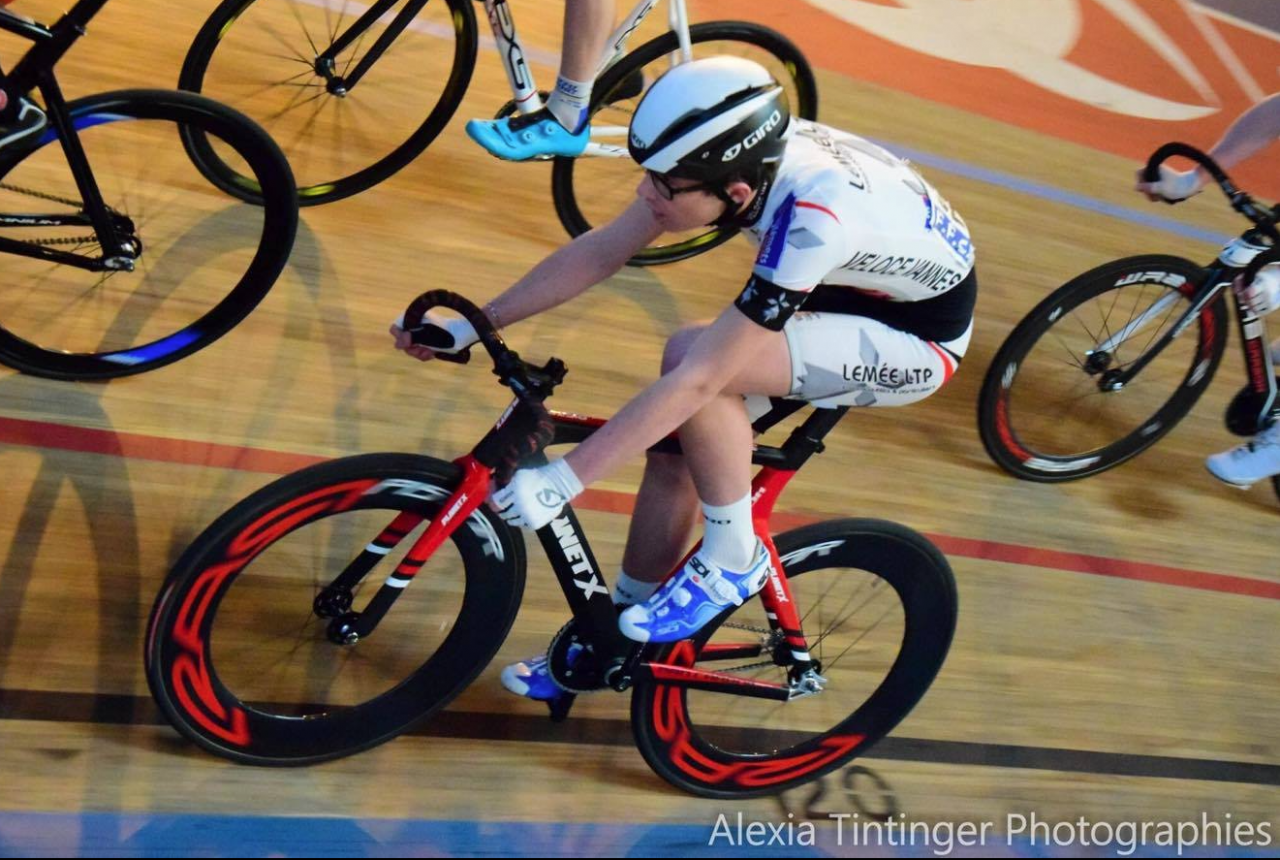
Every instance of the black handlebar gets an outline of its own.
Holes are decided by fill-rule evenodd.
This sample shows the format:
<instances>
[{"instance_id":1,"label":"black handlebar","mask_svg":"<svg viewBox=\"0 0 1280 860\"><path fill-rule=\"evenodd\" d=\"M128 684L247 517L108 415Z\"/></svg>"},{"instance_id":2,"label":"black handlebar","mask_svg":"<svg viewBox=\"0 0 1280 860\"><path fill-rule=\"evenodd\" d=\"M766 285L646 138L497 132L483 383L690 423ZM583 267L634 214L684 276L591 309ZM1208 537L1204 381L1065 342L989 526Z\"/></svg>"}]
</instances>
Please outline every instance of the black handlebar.
<instances>
[{"instance_id":1,"label":"black handlebar","mask_svg":"<svg viewBox=\"0 0 1280 860\"><path fill-rule=\"evenodd\" d=\"M1143 169L1143 181L1153 183L1160 181L1159 166L1171 157L1181 156L1194 161L1205 169L1220 187L1234 209L1274 237L1277 213L1257 204L1248 194L1238 188L1217 162L1203 151L1184 143L1172 142L1159 147L1151 156Z\"/></svg>"},{"instance_id":2,"label":"black handlebar","mask_svg":"<svg viewBox=\"0 0 1280 860\"><path fill-rule=\"evenodd\" d=\"M440 289L426 292L415 298L409 305L404 314L405 331L410 333L413 343L430 347L441 345L432 341L437 335L436 327L423 322L424 315L433 308L442 307L458 312L471 324L494 363L494 372L503 384L513 390L518 398L525 402L539 403L551 395L555 387L561 383L567 371L563 361L552 357L542 368L524 362L516 352L508 348L494 325L478 306L463 296L448 290ZM467 363L470 359L470 347L455 354L437 352L434 357L457 363Z\"/></svg>"},{"instance_id":3,"label":"black handlebar","mask_svg":"<svg viewBox=\"0 0 1280 860\"><path fill-rule=\"evenodd\" d=\"M1143 172L1144 181L1152 183L1160 181L1159 166L1173 156L1182 156L1194 161L1205 168L1229 196L1238 191L1230 179L1215 160L1200 150L1187 144L1178 142L1170 142L1160 147L1150 156Z\"/></svg>"},{"instance_id":4,"label":"black handlebar","mask_svg":"<svg viewBox=\"0 0 1280 860\"><path fill-rule=\"evenodd\" d=\"M458 313L472 325L483 344L496 361L501 351L505 349L505 345L488 318L479 307L462 296L449 290L440 289L422 293L411 302L404 314L405 331L409 333L414 344L437 348L441 346L435 336L435 327L422 321L427 312L437 307L444 307ZM470 359L470 347L455 354L437 352L435 357L457 363L467 363Z\"/></svg>"}]
</instances>

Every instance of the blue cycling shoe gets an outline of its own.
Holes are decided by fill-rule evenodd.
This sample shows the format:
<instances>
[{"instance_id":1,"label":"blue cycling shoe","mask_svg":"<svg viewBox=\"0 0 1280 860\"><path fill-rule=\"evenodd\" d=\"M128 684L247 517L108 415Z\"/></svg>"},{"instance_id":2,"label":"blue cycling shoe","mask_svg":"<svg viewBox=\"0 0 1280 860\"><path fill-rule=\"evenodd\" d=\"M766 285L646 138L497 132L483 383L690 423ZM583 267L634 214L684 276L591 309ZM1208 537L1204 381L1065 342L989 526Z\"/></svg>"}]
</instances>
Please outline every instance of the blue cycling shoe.
<instances>
[{"instance_id":1,"label":"blue cycling shoe","mask_svg":"<svg viewBox=\"0 0 1280 860\"><path fill-rule=\"evenodd\" d=\"M554 682L550 675L547 656L543 654L508 666L501 672L501 682L505 689L513 693L537 701L551 701L559 698L567 692ZM582 646L574 644L569 647L569 666L573 666L582 650Z\"/></svg>"},{"instance_id":2,"label":"blue cycling shoe","mask_svg":"<svg viewBox=\"0 0 1280 860\"><path fill-rule=\"evenodd\" d=\"M566 129L546 108L531 113L490 121L472 119L466 124L466 132L477 143L493 155L506 160L521 161L554 156L577 157L584 152L590 137L589 125L585 125L576 135Z\"/></svg>"},{"instance_id":3,"label":"blue cycling shoe","mask_svg":"<svg viewBox=\"0 0 1280 860\"><path fill-rule=\"evenodd\" d=\"M628 638L638 642L670 643L692 637L709 622L729 607L739 605L763 588L772 570L769 553L761 542L757 541L755 554L747 571L740 573L723 570L697 552L681 571L645 602L631 607L622 613L619 619L620 630Z\"/></svg>"}]
</instances>

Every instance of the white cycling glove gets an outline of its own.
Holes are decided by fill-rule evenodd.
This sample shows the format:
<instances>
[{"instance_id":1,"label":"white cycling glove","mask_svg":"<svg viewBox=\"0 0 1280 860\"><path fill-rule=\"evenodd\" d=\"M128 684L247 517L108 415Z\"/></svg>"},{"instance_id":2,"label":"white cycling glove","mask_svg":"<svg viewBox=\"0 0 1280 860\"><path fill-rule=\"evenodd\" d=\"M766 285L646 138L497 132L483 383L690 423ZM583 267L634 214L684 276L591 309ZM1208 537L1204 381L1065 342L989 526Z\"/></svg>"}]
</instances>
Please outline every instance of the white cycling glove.
<instances>
[{"instance_id":1,"label":"white cycling glove","mask_svg":"<svg viewBox=\"0 0 1280 860\"><path fill-rule=\"evenodd\" d=\"M583 491L583 486L570 466L562 459L537 468L517 470L506 487L492 491L488 501L503 520L514 527L536 530L548 524L560 514L566 503Z\"/></svg>"},{"instance_id":2,"label":"white cycling glove","mask_svg":"<svg viewBox=\"0 0 1280 860\"><path fill-rule=\"evenodd\" d=\"M1280 263L1271 263L1260 268L1251 285L1244 290L1243 299L1248 306L1260 317L1270 313L1280 307Z\"/></svg>"},{"instance_id":3,"label":"white cycling glove","mask_svg":"<svg viewBox=\"0 0 1280 860\"><path fill-rule=\"evenodd\" d=\"M471 323L464 318L444 316L429 310L421 319L428 327L428 340L423 344L433 351L449 354L457 353L478 341L478 335ZM398 328L405 329L405 316L401 315L394 323Z\"/></svg>"},{"instance_id":4,"label":"white cycling glove","mask_svg":"<svg viewBox=\"0 0 1280 860\"><path fill-rule=\"evenodd\" d=\"M1178 171L1161 164L1160 169L1160 181L1146 185L1149 191L1171 202L1182 201L1200 192L1202 185L1197 170Z\"/></svg>"}]
</instances>

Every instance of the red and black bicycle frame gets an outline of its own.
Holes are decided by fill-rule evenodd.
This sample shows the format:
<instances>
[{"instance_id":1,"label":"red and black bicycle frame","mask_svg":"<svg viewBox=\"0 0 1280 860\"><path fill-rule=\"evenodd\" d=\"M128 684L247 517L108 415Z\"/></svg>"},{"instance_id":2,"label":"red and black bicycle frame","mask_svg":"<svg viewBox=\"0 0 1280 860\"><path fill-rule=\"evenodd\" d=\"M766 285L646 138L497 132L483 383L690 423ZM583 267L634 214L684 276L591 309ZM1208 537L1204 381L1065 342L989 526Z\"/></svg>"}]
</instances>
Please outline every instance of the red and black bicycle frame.
<instances>
[{"instance_id":1,"label":"red and black bicycle frame","mask_svg":"<svg viewBox=\"0 0 1280 860\"><path fill-rule=\"evenodd\" d=\"M738 675L645 660L645 648L621 636L610 591L575 512L568 504L558 517L537 533L567 601L578 630L590 642L598 659L625 667L607 677L610 685L622 691L638 680L654 680L675 686L785 701L791 697L790 686L747 680ZM823 449L822 440L848 409L816 409L780 447L756 446L752 461L763 467L754 479L752 492L754 529L772 556L772 573L761 595L768 622L779 645L773 651L775 661L788 668L793 679L818 666L811 658L791 590L770 534L769 517L784 487L808 458ZM456 461L463 473L456 489L441 505L442 514L429 525L347 632L360 638L367 637L431 555L487 497L493 472L476 457L487 445L484 441L470 454ZM324 593L349 590L422 521L416 515L402 514L377 536ZM579 443L605 424L603 420L578 415L551 412L555 433L551 445ZM761 656L766 644L759 641L708 646L698 655L703 661ZM756 432L765 432L806 404L793 401L775 401L775 408L754 424ZM672 436L650 449L657 452L679 453L679 444ZM513 410L508 410L485 438L495 439ZM529 464L546 459L539 453Z\"/></svg>"}]
</instances>

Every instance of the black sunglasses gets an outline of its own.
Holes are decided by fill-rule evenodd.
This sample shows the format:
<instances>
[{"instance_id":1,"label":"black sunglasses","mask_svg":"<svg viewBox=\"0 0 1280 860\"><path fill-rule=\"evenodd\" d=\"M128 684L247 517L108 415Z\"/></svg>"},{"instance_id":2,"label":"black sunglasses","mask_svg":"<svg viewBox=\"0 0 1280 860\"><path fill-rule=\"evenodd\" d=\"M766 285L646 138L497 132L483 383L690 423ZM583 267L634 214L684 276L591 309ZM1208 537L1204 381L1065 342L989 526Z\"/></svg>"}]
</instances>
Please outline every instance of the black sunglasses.
<instances>
[{"instance_id":1,"label":"black sunglasses","mask_svg":"<svg viewBox=\"0 0 1280 860\"><path fill-rule=\"evenodd\" d=\"M651 170L645 170L651 181L661 196L668 201L673 200L676 195L700 191L714 191L714 186L706 183L700 183L690 186L677 188L672 186L668 178L664 175Z\"/></svg>"}]
</instances>

